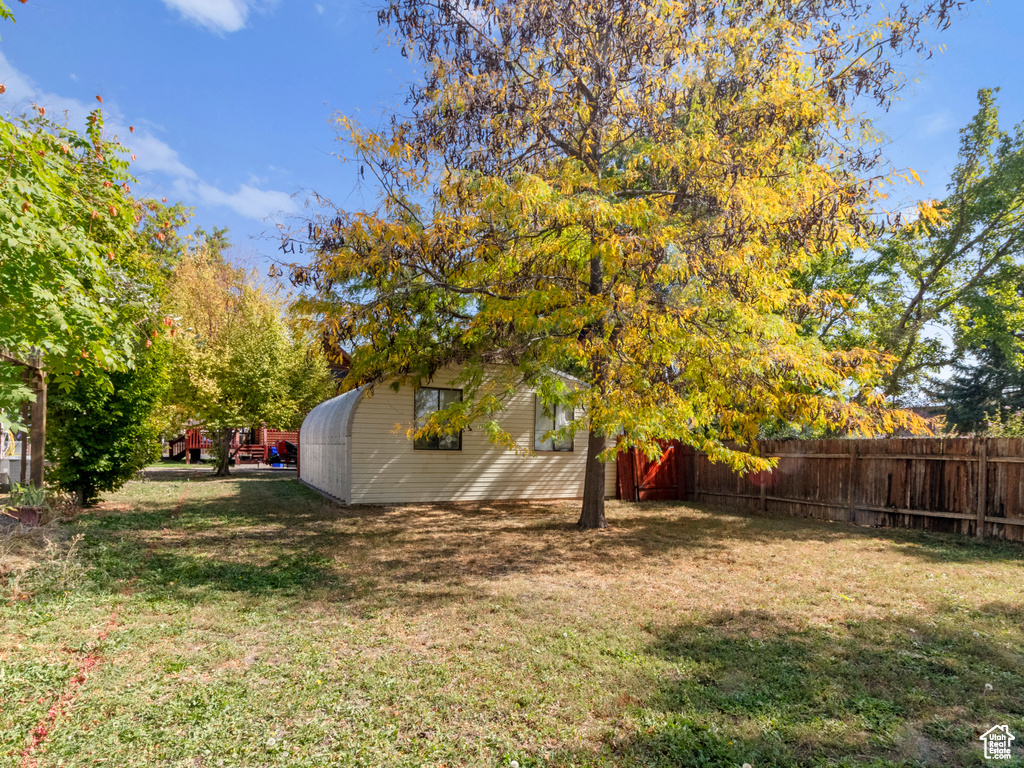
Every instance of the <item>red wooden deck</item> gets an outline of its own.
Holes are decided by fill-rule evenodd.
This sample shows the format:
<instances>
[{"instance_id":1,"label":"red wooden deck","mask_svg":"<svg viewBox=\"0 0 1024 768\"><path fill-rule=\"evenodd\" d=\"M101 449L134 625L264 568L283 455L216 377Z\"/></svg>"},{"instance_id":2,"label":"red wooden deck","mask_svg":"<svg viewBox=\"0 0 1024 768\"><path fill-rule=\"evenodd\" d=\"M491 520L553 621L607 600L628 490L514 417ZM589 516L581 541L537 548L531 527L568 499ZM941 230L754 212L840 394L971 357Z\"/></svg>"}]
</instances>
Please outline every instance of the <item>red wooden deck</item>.
<instances>
[{"instance_id":1,"label":"red wooden deck","mask_svg":"<svg viewBox=\"0 0 1024 768\"><path fill-rule=\"evenodd\" d=\"M300 431L283 431L263 427L253 434L237 431L232 443L232 453L237 464L268 463L272 456L271 449L286 441L298 446ZM193 427L168 443L170 459L185 457L186 463L190 463L194 451L212 451L213 441L206 432Z\"/></svg>"}]
</instances>

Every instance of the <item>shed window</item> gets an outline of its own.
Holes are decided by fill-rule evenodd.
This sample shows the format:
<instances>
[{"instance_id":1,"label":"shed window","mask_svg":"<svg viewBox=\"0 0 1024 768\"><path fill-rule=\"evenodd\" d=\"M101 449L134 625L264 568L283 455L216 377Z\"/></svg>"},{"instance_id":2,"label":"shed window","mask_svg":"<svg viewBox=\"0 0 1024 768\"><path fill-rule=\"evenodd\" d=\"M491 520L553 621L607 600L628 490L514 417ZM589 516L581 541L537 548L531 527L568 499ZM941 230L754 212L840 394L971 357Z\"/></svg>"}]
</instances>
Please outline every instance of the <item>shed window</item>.
<instances>
[{"instance_id":1,"label":"shed window","mask_svg":"<svg viewBox=\"0 0 1024 768\"><path fill-rule=\"evenodd\" d=\"M544 439L545 434L553 430L561 429L574 420L574 413L572 408L566 408L561 405L545 405L539 395L535 397L535 425L534 446L536 451L573 451L573 439L569 436L557 437Z\"/></svg>"},{"instance_id":2,"label":"shed window","mask_svg":"<svg viewBox=\"0 0 1024 768\"><path fill-rule=\"evenodd\" d=\"M434 388L420 388L415 391L414 400L414 411L416 427L418 430L430 415L445 408L454 403L462 401L462 391L456 389ZM414 450L441 450L456 451L461 450L462 434L461 430L456 434L443 435L414 439Z\"/></svg>"}]
</instances>

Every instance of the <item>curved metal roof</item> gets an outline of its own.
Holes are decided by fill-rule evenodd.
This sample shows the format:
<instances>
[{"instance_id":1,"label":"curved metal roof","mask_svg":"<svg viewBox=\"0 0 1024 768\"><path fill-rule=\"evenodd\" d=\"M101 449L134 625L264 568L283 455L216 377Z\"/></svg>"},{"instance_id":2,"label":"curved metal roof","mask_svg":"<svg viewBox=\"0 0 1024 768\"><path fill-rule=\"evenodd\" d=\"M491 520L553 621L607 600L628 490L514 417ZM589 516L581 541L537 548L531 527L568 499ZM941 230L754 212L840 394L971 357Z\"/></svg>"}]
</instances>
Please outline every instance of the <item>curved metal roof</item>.
<instances>
[{"instance_id":1,"label":"curved metal roof","mask_svg":"<svg viewBox=\"0 0 1024 768\"><path fill-rule=\"evenodd\" d=\"M351 418L357 403L364 392L365 387L360 387L321 403L311 410L302 424L301 439L303 445L334 445L344 443L351 424Z\"/></svg>"}]
</instances>

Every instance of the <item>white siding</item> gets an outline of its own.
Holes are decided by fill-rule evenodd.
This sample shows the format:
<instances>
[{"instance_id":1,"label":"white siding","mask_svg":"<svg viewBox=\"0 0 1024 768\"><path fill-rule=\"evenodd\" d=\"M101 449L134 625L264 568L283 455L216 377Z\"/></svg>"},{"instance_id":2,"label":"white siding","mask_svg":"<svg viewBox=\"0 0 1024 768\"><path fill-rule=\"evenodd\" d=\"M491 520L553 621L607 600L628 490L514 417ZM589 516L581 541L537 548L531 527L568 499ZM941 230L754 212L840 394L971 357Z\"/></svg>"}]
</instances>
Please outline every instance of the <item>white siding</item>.
<instances>
[{"instance_id":1,"label":"white siding","mask_svg":"<svg viewBox=\"0 0 1024 768\"><path fill-rule=\"evenodd\" d=\"M576 433L573 452L539 452L531 456L520 455L491 443L482 429L464 430L461 451L414 450L407 433L413 422L413 387L404 386L397 392L385 384L364 395L356 405L348 448L351 453L351 494L345 499L350 503L440 502L454 500L540 499L577 498L582 496L588 435L583 431ZM497 418L500 424L524 450L532 450L535 409L534 391L525 389L517 393ZM606 496L615 495L615 465L613 461L606 466ZM427 386L447 386L448 377L439 376ZM307 474L303 452L302 475Z\"/></svg>"}]
</instances>

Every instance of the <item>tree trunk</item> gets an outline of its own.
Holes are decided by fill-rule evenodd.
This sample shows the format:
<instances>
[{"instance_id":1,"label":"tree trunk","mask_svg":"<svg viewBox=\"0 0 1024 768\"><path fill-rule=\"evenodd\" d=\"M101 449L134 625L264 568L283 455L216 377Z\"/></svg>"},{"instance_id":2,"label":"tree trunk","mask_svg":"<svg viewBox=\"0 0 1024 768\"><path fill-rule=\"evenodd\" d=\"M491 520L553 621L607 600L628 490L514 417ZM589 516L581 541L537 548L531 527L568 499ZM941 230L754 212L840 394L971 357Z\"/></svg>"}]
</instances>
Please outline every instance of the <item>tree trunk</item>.
<instances>
[{"instance_id":1,"label":"tree trunk","mask_svg":"<svg viewBox=\"0 0 1024 768\"><path fill-rule=\"evenodd\" d=\"M585 474L583 504L577 527L583 530L605 528L607 525L605 515L605 464L598 459L599 454L605 449L605 437L592 430L589 435Z\"/></svg>"},{"instance_id":2,"label":"tree trunk","mask_svg":"<svg viewBox=\"0 0 1024 768\"><path fill-rule=\"evenodd\" d=\"M604 495L605 467L598 457L605 447L604 435L595 429L591 421L589 435L585 474L582 511L577 525L581 530L606 528ZM599 397L603 397L608 373L608 360L601 350L591 354L591 365L593 376L593 387ZM589 294L593 296L600 295L603 291L603 266L596 248L592 242L592 254L590 260L590 275ZM591 342L600 350L605 327L603 319L599 319L590 330Z\"/></svg>"},{"instance_id":3,"label":"tree trunk","mask_svg":"<svg viewBox=\"0 0 1024 768\"><path fill-rule=\"evenodd\" d=\"M44 482L46 422L47 402L47 388L46 375L42 368L37 368L32 371L33 385L35 400L30 406L31 416L30 441L32 454L31 458L30 479L32 485L37 488L44 488Z\"/></svg>"},{"instance_id":4,"label":"tree trunk","mask_svg":"<svg viewBox=\"0 0 1024 768\"><path fill-rule=\"evenodd\" d=\"M220 448L218 459L218 466L214 476L221 477L226 477L230 475L231 444L234 436L235 430L231 428L226 428L221 430L219 435L221 450Z\"/></svg>"}]
</instances>

